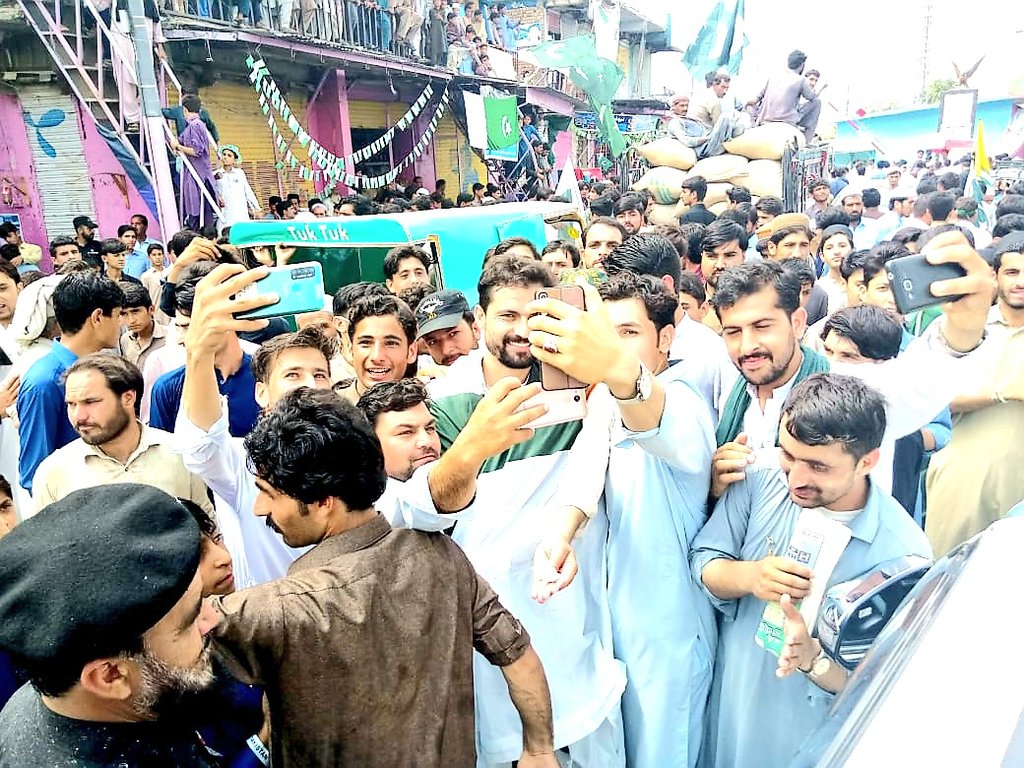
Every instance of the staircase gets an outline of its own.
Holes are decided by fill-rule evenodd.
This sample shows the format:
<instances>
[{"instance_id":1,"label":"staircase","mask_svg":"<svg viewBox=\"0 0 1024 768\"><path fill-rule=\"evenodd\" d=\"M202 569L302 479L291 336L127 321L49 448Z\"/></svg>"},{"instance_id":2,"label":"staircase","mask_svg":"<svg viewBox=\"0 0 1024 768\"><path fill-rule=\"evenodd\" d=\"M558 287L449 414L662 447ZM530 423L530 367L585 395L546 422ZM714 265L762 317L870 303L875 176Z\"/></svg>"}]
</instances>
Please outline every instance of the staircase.
<instances>
[{"instance_id":1,"label":"staircase","mask_svg":"<svg viewBox=\"0 0 1024 768\"><path fill-rule=\"evenodd\" d=\"M155 115L143 105L142 125L126 126L117 85L112 73L114 67L130 67L141 93L146 86L145 69L136 61L127 59L112 38L109 24L103 19L92 0L73 0L69 4L56 0L16 0L26 19L78 100L93 117L102 134L119 142L125 152L137 165L140 172L153 191L162 231L166 240L180 228L181 212L175 197L166 144L171 131L158 111ZM181 94L181 87L166 61L160 59L155 85L159 94L166 94L164 84L169 81ZM182 171L198 178L189 158L183 158ZM215 200L204 191L204 197L218 215L219 209ZM136 49L152 52L152 42L147 40L145 46L136 45ZM104 48L108 63L104 67Z\"/></svg>"}]
</instances>

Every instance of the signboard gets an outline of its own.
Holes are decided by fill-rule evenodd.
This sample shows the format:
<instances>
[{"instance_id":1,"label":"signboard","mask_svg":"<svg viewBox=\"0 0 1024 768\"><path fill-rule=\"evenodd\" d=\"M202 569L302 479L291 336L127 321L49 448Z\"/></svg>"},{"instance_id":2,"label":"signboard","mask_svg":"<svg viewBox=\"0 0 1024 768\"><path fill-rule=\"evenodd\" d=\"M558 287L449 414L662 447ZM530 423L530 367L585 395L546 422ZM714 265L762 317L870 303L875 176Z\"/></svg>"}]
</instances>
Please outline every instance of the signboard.
<instances>
[{"instance_id":1,"label":"signboard","mask_svg":"<svg viewBox=\"0 0 1024 768\"><path fill-rule=\"evenodd\" d=\"M942 97L940 111L938 132L948 138L956 138L969 139L974 137L976 110L979 92L975 89L953 89L945 92Z\"/></svg>"},{"instance_id":2,"label":"signboard","mask_svg":"<svg viewBox=\"0 0 1024 768\"><path fill-rule=\"evenodd\" d=\"M517 48L539 45L547 39L547 12L543 3L532 2L528 3L514 1L505 4L505 12L514 25L512 29Z\"/></svg>"},{"instance_id":3,"label":"signboard","mask_svg":"<svg viewBox=\"0 0 1024 768\"><path fill-rule=\"evenodd\" d=\"M0 224L5 224L10 223L15 225L20 232L22 228L21 227L20 215L16 214L11 214L0 214Z\"/></svg>"},{"instance_id":4,"label":"signboard","mask_svg":"<svg viewBox=\"0 0 1024 768\"><path fill-rule=\"evenodd\" d=\"M624 133L645 133L657 130L661 117L657 115L635 114L616 114L615 119L620 131ZM597 131L596 115L592 112L575 112L573 119L573 124L578 130L589 131Z\"/></svg>"}]
</instances>

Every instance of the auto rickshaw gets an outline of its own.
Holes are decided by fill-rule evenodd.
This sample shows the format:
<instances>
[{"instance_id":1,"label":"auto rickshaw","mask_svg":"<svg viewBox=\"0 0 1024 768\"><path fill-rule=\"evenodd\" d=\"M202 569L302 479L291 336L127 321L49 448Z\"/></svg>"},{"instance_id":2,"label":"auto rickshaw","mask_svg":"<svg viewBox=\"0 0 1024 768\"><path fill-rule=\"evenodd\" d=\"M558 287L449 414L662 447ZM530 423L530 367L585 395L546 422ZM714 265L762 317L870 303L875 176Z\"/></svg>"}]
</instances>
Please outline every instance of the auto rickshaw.
<instances>
[{"instance_id":1,"label":"auto rickshaw","mask_svg":"<svg viewBox=\"0 0 1024 768\"><path fill-rule=\"evenodd\" d=\"M309 220L263 220L237 223L230 229L230 243L239 247L286 245L299 247L291 262L319 261L323 266L325 290L332 294L341 286L360 281L384 282L383 261L388 251L396 246L415 245L423 247L431 258L430 278L435 287L462 290L471 306L477 302L477 285L485 253L500 241L513 236L527 237L539 250L551 239L566 239L579 245L583 222L578 208L571 204L543 202L525 202L357 217L318 218Z\"/></svg>"}]
</instances>

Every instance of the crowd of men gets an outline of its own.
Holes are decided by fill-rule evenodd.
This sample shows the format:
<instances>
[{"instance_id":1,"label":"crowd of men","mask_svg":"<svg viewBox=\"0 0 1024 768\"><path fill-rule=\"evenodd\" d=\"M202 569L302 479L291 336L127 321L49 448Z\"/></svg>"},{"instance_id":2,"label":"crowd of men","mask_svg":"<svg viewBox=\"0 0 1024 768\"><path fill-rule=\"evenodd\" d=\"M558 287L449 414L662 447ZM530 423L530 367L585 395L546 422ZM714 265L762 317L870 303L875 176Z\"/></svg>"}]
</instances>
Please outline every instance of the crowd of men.
<instances>
[{"instance_id":1,"label":"crowd of men","mask_svg":"<svg viewBox=\"0 0 1024 768\"><path fill-rule=\"evenodd\" d=\"M1024 189L1001 190L985 223L972 222L953 176L924 168L911 186L881 168L838 190L812 184L808 215L735 187L729 209L717 217L702 205L707 186L699 177L685 182L689 210L678 225L648 225L649 198L598 184L588 190L589 218L580 243L509 238L484 251L474 306L461 291L431 286L431 257L415 246L393 248L382 263L386 282L344 285L324 308L284 322L238 318L275 300L246 289L296 253L291 246L246 250L187 229L155 244L141 215L99 243L89 218L50 246L56 274L31 278L32 249L0 262L0 340L6 366L0 396L0 766L399 766L784 766L813 731L848 678L793 606L818 578L836 585L900 555L942 556L1024 499L1017 425L1024 398ZM896 307L885 264L915 251L964 275L930 286L935 297L961 297L903 318ZM782 555L806 509L849 527L852 536L832 573L820 575ZM585 383L586 416L558 417L564 403L540 385L545 364ZM766 602L779 602L786 616L784 649L777 658L754 641ZM559 284L581 286L586 309L539 294ZM336 213L370 216L386 204L353 195ZM888 199L891 214L871 218L872 191Z\"/></svg>"}]
</instances>

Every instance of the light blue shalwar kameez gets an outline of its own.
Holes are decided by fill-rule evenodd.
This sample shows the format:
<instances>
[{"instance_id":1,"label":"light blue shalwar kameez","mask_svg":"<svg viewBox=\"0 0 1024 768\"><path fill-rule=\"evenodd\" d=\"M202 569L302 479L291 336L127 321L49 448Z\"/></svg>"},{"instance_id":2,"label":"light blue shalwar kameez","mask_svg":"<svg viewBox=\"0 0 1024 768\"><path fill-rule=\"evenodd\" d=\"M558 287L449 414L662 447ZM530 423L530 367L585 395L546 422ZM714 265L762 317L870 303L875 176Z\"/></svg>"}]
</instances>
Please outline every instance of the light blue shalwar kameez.
<instances>
[{"instance_id":1,"label":"light blue shalwar kameez","mask_svg":"<svg viewBox=\"0 0 1024 768\"><path fill-rule=\"evenodd\" d=\"M711 412L703 397L685 380L685 366L672 365L657 377L666 390L665 409L658 429L637 433L624 428L616 412L605 492L605 510L609 520L607 547L607 582L615 656L626 665L627 683L622 702L628 768L693 768L697 761L711 681L716 634L714 608L688 568L690 546L705 520L711 461L715 442Z\"/></svg>"},{"instance_id":2,"label":"light blue shalwar kameez","mask_svg":"<svg viewBox=\"0 0 1024 768\"><path fill-rule=\"evenodd\" d=\"M700 764L717 768L784 768L807 737L822 721L834 697L813 684L806 676L797 673L780 680L775 675L777 658L755 644L754 638L766 602L750 595L737 600L719 600L708 594L722 614L714 681L708 713L708 728ZM751 561L785 552L801 509L789 499L787 479L779 467L776 449L758 452L757 463L748 471L746 480L730 485L693 544L692 571L697 580L705 566L716 558ZM863 574L888 559L909 554L931 557L931 549L922 531L900 505L872 481L865 509L848 524L853 535L828 582L829 587Z\"/></svg>"}]
</instances>

